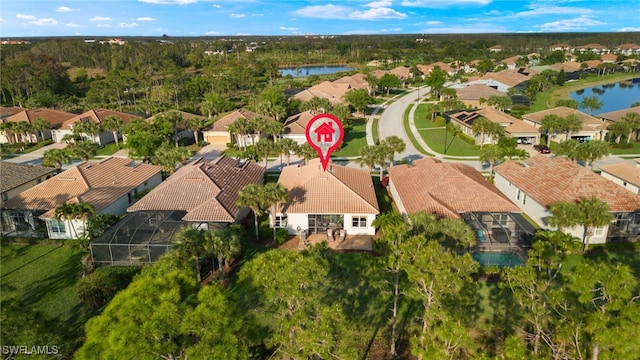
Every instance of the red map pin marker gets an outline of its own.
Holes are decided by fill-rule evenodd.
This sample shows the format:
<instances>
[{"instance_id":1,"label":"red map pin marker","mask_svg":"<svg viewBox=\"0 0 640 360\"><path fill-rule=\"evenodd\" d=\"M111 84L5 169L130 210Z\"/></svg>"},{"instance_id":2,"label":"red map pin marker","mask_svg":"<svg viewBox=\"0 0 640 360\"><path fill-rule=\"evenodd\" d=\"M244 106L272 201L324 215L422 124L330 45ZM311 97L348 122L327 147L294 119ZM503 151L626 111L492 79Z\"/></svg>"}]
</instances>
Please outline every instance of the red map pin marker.
<instances>
[{"instance_id":1,"label":"red map pin marker","mask_svg":"<svg viewBox=\"0 0 640 360\"><path fill-rule=\"evenodd\" d=\"M326 171L330 157L330 154L338 148L342 141L344 136L344 129L340 120L332 114L319 114L312 118L307 125L306 130L306 138L311 147L318 152L324 171Z\"/></svg>"}]
</instances>

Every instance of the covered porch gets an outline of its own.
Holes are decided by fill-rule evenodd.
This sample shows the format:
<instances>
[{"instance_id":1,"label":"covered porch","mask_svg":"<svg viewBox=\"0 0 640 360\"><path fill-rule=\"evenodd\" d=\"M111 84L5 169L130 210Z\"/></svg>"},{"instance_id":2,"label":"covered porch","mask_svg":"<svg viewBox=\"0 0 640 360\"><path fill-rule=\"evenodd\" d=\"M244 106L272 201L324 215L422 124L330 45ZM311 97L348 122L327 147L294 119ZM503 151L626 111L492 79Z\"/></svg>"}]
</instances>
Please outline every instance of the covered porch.
<instances>
[{"instance_id":1,"label":"covered porch","mask_svg":"<svg viewBox=\"0 0 640 360\"><path fill-rule=\"evenodd\" d=\"M293 236L286 242L279 247L283 249L289 249L306 250L310 247L319 244L323 242L327 242L328 248L335 251L373 251L373 236L367 235L345 235L343 240L338 236L334 236L333 240L330 241L327 234L311 234L309 235L297 235Z\"/></svg>"}]
</instances>

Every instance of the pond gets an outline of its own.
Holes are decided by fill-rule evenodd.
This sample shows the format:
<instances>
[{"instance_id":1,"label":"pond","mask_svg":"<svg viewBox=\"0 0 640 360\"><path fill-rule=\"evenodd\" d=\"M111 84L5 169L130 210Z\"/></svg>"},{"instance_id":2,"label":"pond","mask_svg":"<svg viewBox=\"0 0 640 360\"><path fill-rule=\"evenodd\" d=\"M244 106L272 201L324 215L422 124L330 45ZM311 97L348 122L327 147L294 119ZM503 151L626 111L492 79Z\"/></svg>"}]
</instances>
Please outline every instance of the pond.
<instances>
[{"instance_id":1,"label":"pond","mask_svg":"<svg viewBox=\"0 0 640 360\"><path fill-rule=\"evenodd\" d=\"M295 67L280 68L279 71L283 77L289 75L296 77L304 77L312 75L325 75L332 74L340 72L346 72L350 71L355 70L355 68L341 65L327 65L323 66L317 66Z\"/></svg>"},{"instance_id":2,"label":"pond","mask_svg":"<svg viewBox=\"0 0 640 360\"><path fill-rule=\"evenodd\" d=\"M615 83L596 86L583 89L570 93L570 98L576 100L580 103L584 97L597 97L602 103L602 108L593 111L593 115L605 113L620 110L631 107L632 103L640 101L640 78L635 78L630 80L622 81Z\"/></svg>"}]
</instances>

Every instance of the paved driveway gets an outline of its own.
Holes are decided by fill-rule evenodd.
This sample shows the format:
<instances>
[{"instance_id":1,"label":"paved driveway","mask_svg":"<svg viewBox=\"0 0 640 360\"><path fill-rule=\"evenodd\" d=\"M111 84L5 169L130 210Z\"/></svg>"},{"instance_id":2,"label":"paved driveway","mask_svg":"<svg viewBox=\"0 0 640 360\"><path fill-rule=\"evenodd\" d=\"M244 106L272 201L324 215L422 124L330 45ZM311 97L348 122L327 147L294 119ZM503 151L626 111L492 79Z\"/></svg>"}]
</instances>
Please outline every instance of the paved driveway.
<instances>
[{"instance_id":1,"label":"paved driveway","mask_svg":"<svg viewBox=\"0 0 640 360\"><path fill-rule=\"evenodd\" d=\"M25 154L21 154L17 156L8 158L2 160L17 163L22 163L32 165L42 165L42 160L43 154L47 151L53 149L61 149L65 148L68 144L60 143L55 143L48 145L29 153Z\"/></svg>"}]
</instances>

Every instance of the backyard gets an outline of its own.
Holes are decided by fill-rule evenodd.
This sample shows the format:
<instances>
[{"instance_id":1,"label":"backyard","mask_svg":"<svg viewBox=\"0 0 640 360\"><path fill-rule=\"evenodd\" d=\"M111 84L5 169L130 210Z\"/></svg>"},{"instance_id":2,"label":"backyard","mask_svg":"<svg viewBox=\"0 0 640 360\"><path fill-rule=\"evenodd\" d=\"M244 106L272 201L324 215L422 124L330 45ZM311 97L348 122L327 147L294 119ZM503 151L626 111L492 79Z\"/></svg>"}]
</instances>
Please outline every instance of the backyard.
<instances>
[{"instance_id":1,"label":"backyard","mask_svg":"<svg viewBox=\"0 0 640 360\"><path fill-rule=\"evenodd\" d=\"M414 116L415 124L419 134L427 145L433 150L439 153L454 156L480 156L480 151L478 146L467 143L459 135L455 136L450 132L445 134L445 129L442 124L443 120L431 121L429 109L429 104L420 104L416 110Z\"/></svg>"}]
</instances>

